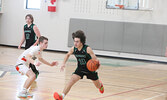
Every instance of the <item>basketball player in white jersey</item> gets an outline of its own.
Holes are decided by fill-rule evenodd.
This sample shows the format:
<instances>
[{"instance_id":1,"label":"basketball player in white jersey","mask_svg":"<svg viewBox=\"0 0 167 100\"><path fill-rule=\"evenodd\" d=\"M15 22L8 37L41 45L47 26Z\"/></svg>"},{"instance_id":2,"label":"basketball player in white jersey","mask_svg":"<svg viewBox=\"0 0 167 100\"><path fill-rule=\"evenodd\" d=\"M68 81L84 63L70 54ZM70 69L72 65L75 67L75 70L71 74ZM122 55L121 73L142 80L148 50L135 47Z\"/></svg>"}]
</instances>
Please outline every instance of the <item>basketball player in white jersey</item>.
<instances>
[{"instance_id":1,"label":"basketball player in white jersey","mask_svg":"<svg viewBox=\"0 0 167 100\"><path fill-rule=\"evenodd\" d=\"M30 63L36 65L34 66L39 66L41 65L40 61L41 62L45 64L50 66L54 66L58 65L58 62L57 61L50 63L43 59L42 56L42 51L47 48L48 44L48 38L47 38L43 36L42 35L39 39L39 46L33 46L26 50L20 55L16 64L16 69L20 74L25 75L28 77L24 84L23 89L19 94L18 97L32 97L33 95L29 93L28 94L28 90L30 86L36 78L36 76L32 70L33 69L30 69L29 65ZM31 58L36 57L37 57L38 60L34 60Z\"/></svg>"}]
</instances>

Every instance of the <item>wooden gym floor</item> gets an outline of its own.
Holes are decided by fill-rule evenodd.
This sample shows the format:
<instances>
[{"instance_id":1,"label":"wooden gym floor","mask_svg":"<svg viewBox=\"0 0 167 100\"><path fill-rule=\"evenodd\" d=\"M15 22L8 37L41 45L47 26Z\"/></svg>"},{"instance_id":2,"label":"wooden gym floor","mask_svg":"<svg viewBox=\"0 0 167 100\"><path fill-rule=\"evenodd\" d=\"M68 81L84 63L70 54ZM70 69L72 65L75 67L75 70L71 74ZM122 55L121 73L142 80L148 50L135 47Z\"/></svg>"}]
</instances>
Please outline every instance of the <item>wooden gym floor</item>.
<instances>
[{"instance_id":1,"label":"wooden gym floor","mask_svg":"<svg viewBox=\"0 0 167 100\"><path fill-rule=\"evenodd\" d=\"M101 67L98 71L100 79L103 82L105 90L104 94L100 94L93 84L92 81L85 78L74 85L69 93L64 100L167 100L167 65L163 64L155 63L144 62L124 60L98 57L101 63ZM34 94L34 98L18 98L17 95L20 90L21 90L25 80L26 80L26 76L22 76L16 71L14 66L16 61L18 57L24 50L19 50L15 48L0 46L0 100L53 100L53 93L56 91L61 93L65 85L69 80L72 73L76 67L76 60L74 56L71 56L66 66L66 70L64 72L60 72L60 66L64 58L65 54L63 53L47 52L43 52L43 58L51 62L55 60L59 61L59 67L50 67L43 64L37 68L40 70L40 74L37 80L31 85L30 91Z\"/></svg>"}]
</instances>

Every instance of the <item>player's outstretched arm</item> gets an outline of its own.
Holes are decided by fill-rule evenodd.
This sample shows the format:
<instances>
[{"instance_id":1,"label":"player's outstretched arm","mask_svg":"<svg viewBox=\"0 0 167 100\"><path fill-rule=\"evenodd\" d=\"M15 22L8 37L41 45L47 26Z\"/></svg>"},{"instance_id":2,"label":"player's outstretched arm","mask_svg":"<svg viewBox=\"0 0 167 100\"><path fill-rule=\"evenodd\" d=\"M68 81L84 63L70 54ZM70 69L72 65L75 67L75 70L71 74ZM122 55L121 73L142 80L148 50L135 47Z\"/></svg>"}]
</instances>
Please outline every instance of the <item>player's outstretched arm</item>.
<instances>
[{"instance_id":1,"label":"player's outstretched arm","mask_svg":"<svg viewBox=\"0 0 167 100\"><path fill-rule=\"evenodd\" d=\"M65 56L63 63L60 70L63 71L65 67L65 65L67 61L70 56L74 51L74 47L72 47Z\"/></svg>"},{"instance_id":2,"label":"player's outstretched arm","mask_svg":"<svg viewBox=\"0 0 167 100\"><path fill-rule=\"evenodd\" d=\"M57 63L59 62L55 61L51 63L49 63L49 62L42 58L38 58L39 61L49 66L57 66L59 64Z\"/></svg>"}]
</instances>

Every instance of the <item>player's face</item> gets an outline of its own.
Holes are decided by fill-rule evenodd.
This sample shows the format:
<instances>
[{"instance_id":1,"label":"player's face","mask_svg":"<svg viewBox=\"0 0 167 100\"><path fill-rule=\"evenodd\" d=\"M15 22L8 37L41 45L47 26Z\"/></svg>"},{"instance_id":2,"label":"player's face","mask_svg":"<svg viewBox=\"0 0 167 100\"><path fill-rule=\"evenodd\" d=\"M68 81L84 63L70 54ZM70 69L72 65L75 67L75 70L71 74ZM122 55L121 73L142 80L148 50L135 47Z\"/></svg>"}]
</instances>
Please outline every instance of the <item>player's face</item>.
<instances>
[{"instance_id":1,"label":"player's face","mask_svg":"<svg viewBox=\"0 0 167 100\"><path fill-rule=\"evenodd\" d=\"M46 49L48 46L48 42L49 41L45 40L44 41L40 43L41 47L44 49Z\"/></svg>"},{"instance_id":2,"label":"player's face","mask_svg":"<svg viewBox=\"0 0 167 100\"><path fill-rule=\"evenodd\" d=\"M82 46L82 44L80 40L80 38L74 38L74 45L77 49L78 48L81 46Z\"/></svg>"},{"instance_id":3,"label":"player's face","mask_svg":"<svg viewBox=\"0 0 167 100\"><path fill-rule=\"evenodd\" d=\"M28 15L26 18L26 23L28 24L32 23L32 21L30 17Z\"/></svg>"}]
</instances>

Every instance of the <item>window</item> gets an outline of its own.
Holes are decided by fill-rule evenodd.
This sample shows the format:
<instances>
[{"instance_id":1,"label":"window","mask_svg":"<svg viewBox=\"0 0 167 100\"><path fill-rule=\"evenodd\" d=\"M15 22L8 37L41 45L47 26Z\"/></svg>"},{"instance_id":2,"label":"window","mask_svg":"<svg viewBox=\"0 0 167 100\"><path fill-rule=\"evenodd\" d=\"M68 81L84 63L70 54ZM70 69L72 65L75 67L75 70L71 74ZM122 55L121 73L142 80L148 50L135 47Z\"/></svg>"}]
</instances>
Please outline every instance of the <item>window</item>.
<instances>
[{"instance_id":1,"label":"window","mask_svg":"<svg viewBox=\"0 0 167 100\"><path fill-rule=\"evenodd\" d=\"M150 3L149 5L150 1L149 3L150 0L107 0L107 5L106 6L107 8L122 9L138 10L148 10L149 8Z\"/></svg>"},{"instance_id":2,"label":"window","mask_svg":"<svg viewBox=\"0 0 167 100\"><path fill-rule=\"evenodd\" d=\"M40 0L26 0L26 9L40 9Z\"/></svg>"}]
</instances>

